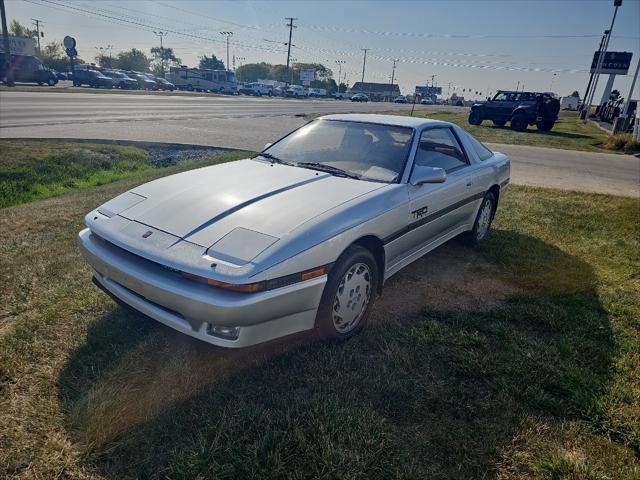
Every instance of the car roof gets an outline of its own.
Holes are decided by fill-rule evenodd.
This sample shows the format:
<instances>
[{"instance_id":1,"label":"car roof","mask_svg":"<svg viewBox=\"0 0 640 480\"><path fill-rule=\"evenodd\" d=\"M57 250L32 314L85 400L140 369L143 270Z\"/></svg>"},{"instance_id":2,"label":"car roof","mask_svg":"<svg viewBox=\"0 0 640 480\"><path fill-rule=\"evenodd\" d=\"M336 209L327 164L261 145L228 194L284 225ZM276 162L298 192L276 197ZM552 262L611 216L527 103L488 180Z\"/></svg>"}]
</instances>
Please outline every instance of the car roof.
<instances>
[{"instance_id":1,"label":"car roof","mask_svg":"<svg viewBox=\"0 0 640 480\"><path fill-rule=\"evenodd\" d=\"M414 128L420 128L432 125L449 125L451 123L433 119L395 115L367 114L333 114L320 117L320 119L349 121L380 124L395 126Z\"/></svg>"}]
</instances>

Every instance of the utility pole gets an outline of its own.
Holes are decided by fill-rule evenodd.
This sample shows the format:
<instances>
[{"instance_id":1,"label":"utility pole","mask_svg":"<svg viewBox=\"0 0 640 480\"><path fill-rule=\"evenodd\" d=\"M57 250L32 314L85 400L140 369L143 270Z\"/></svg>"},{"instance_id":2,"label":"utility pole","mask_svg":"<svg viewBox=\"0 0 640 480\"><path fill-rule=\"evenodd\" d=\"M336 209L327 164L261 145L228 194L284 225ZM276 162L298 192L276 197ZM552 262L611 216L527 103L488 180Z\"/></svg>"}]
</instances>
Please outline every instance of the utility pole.
<instances>
[{"instance_id":1,"label":"utility pole","mask_svg":"<svg viewBox=\"0 0 640 480\"><path fill-rule=\"evenodd\" d=\"M161 63L162 75L166 74L165 73L164 62L164 56L163 41L163 37L167 35L167 32L159 31L158 32L154 31L153 33L160 38L161 48Z\"/></svg>"},{"instance_id":2,"label":"utility pole","mask_svg":"<svg viewBox=\"0 0 640 480\"><path fill-rule=\"evenodd\" d=\"M291 17L284 17L286 18L284 19L289 21L289 23L285 25L289 27L289 40L287 44L288 48L287 55L287 61L286 66L287 80L289 77L289 69L291 49L292 34L293 28L297 28L298 27L294 25L294 21L298 19L297 18Z\"/></svg>"},{"instance_id":3,"label":"utility pole","mask_svg":"<svg viewBox=\"0 0 640 480\"><path fill-rule=\"evenodd\" d=\"M394 84L395 74L395 69L397 60L395 58L393 61L392 73L391 80L390 84L392 85Z\"/></svg>"},{"instance_id":4,"label":"utility pole","mask_svg":"<svg viewBox=\"0 0 640 480\"><path fill-rule=\"evenodd\" d=\"M226 70L229 71L229 41L231 36L233 36L233 32L229 31L224 31L219 33L222 34L220 35L226 36Z\"/></svg>"},{"instance_id":5,"label":"utility pole","mask_svg":"<svg viewBox=\"0 0 640 480\"><path fill-rule=\"evenodd\" d=\"M434 80L437 75L433 75L431 76L432 80L432 85L431 83L432 88L433 88L435 84L434 81Z\"/></svg>"},{"instance_id":6,"label":"utility pole","mask_svg":"<svg viewBox=\"0 0 640 480\"><path fill-rule=\"evenodd\" d=\"M361 87L361 92L363 92L364 88L365 69L366 65L366 58L367 52L369 49L367 48L362 49L363 53L364 51L363 64L362 74Z\"/></svg>"},{"instance_id":7,"label":"utility pole","mask_svg":"<svg viewBox=\"0 0 640 480\"><path fill-rule=\"evenodd\" d=\"M295 69L293 64L299 60L296 58L291 57L291 61L290 78L290 83L293 84L293 74Z\"/></svg>"},{"instance_id":8,"label":"utility pole","mask_svg":"<svg viewBox=\"0 0 640 480\"><path fill-rule=\"evenodd\" d=\"M614 0L614 12L609 30L603 47L599 53L594 78L593 87L587 98L583 104L583 109L580 114L580 117L585 124L588 120L588 114L590 110L592 101L595 94L603 62L606 55L613 28L617 14L618 9L622 4L622 0Z\"/></svg>"},{"instance_id":9,"label":"utility pole","mask_svg":"<svg viewBox=\"0 0 640 480\"><path fill-rule=\"evenodd\" d=\"M342 64L344 64L347 62L343 60L336 60L335 63L338 64L339 68L338 83L337 81L338 92L340 93L341 74L341 70Z\"/></svg>"},{"instance_id":10,"label":"utility pole","mask_svg":"<svg viewBox=\"0 0 640 480\"><path fill-rule=\"evenodd\" d=\"M9 37L4 0L0 0L0 13L2 29L3 33L4 59L4 74L5 78L4 81L7 86L14 86L13 75L11 64L11 58Z\"/></svg>"},{"instance_id":11,"label":"utility pole","mask_svg":"<svg viewBox=\"0 0 640 480\"><path fill-rule=\"evenodd\" d=\"M40 38L41 34L40 29L40 23L42 23L42 20L36 19L32 19L34 27L35 26L36 27L37 41L38 54L41 55L41 51Z\"/></svg>"},{"instance_id":12,"label":"utility pole","mask_svg":"<svg viewBox=\"0 0 640 480\"><path fill-rule=\"evenodd\" d=\"M583 97L583 103L584 103L589 94L592 83L594 77L594 73L591 73L589 79L588 84ZM604 46L604 44L609 32L608 30L605 30L598 48L598 56L600 55Z\"/></svg>"}]
</instances>

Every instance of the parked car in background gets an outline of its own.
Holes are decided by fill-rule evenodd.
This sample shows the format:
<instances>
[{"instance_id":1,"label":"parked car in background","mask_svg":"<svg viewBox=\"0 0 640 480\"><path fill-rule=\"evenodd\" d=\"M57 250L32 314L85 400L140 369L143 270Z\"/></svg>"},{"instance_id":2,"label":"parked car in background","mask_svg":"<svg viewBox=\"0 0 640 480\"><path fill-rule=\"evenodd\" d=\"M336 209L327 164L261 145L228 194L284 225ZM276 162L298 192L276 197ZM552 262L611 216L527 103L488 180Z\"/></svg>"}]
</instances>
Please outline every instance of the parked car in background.
<instances>
[{"instance_id":1,"label":"parked car in background","mask_svg":"<svg viewBox=\"0 0 640 480\"><path fill-rule=\"evenodd\" d=\"M95 88L113 88L115 84L113 79L96 70L90 69L75 69L73 77L73 86L81 86L86 85Z\"/></svg>"},{"instance_id":2,"label":"parked car in background","mask_svg":"<svg viewBox=\"0 0 640 480\"><path fill-rule=\"evenodd\" d=\"M115 88L126 89L138 89L138 80L131 78L123 72L118 71L109 69L103 69L102 73L113 80L114 86Z\"/></svg>"},{"instance_id":3,"label":"parked car in background","mask_svg":"<svg viewBox=\"0 0 640 480\"><path fill-rule=\"evenodd\" d=\"M157 84L157 88L158 90L169 91L173 91L176 89L175 85L170 82L164 78L160 77L152 77L152 78Z\"/></svg>"},{"instance_id":4,"label":"parked car in background","mask_svg":"<svg viewBox=\"0 0 640 480\"><path fill-rule=\"evenodd\" d=\"M402 95L398 95L393 101L395 103L403 103L403 104L407 103L407 99L406 96Z\"/></svg>"},{"instance_id":5,"label":"parked car in background","mask_svg":"<svg viewBox=\"0 0 640 480\"><path fill-rule=\"evenodd\" d=\"M274 88L272 85L262 84L255 82L250 83L246 83L238 88L239 93L246 95L255 96L261 96L265 95L269 96L273 96L274 92Z\"/></svg>"},{"instance_id":6,"label":"parked car in background","mask_svg":"<svg viewBox=\"0 0 640 480\"><path fill-rule=\"evenodd\" d=\"M322 98L326 97L327 94L326 89L318 88L308 88L307 92L307 96L317 98Z\"/></svg>"},{"instance_id":7,"label":"parked car in background","mask_svg":"<svg viewBox=\"0 0 640 480\"><path fill-rule=\"evenodd\" d=\"M367 102L369 101L369 97L366 95L362 93L357 93L351 96L351 101L354 102Z\"/></svg>"},{"instance_id":8,"label":"parked car in background","mask_svg":"<svg viewBox=\"0 0 640 480\"><path fill-rule=\"evenodd\" d=\"M508 91L498 91L492 100L475 103L471 108L468 120L471 125L480 125L483 120L491 120L496 126L503 127L508 121L513 130L520 131L526 130L528 125L536 125L539 130L548 131L553 128L560 109L560 102L549 93Z\"/></svg>"},{"instance_id":9,"label":"parked car in background","mask_svg":"<svg viewBox=\"0 0 640 480\"><path fill-rule=\"evenodd\" d=\"M140 72L130 71L125 71L126 75L136 81L139 89L148 90L155 90L158 88L156 82Z\"/></svg>"},{"instance_id":10,"label":"parked car in background","mask_svg":"<svg viewBox=\"0 0 640 480\"><path fill-rule=\"evenodd\" d=\"M432 99L428 97L425 97L421 99L420 104L425 105L433 105L434 103Z\"/></svg>"},{"instance_id":11,"label":"parked car in background","mask_svg":"<svg viewBox=\"0 0 640 480\"><path fill-rule=\"evenodd\" d=\"M303 86L299 85L290 85L285 91L285 96L290 97L306 97L306 92Z\"/></svg>"},{"instance_id":12,"label":"parked car in background","mask_svg":"<svg viewBox=\"0 0 640 480\"><path fill-rule=\"evenodd\" d=\"M56 76L59 81L65 80L69 80L69 79L66 72L59 72L55 70L53 70Z\"/></svg>"},{"instance_id":13,"label":"parked car in background","mask_svg":"<svg viewBox=\"0 0 640 480\"><path fill-rule=\"evenodd\" d=\"M198 169L158 179L125 192L88 213L79 238L81 249L92 269L94 283L108 294L175 330L221 347L244 347L312 329L323 339L347 340L365 326L375 303L389 277L438 246L461 234L472 246L485 239L510 179L510 160L503 154L491 151L455 124L405 116L351 114L323 116L287 135L252 158Z\"/></svg>"},{"instance_id":14,"label":"parked car in background","mask_svg":"<svg viewBox=\"0 0 640 480\"><path fill-rule=\"evenodd\" d=\"M350 92L337 92L333 94L333 96L334 98L339 100L346 99L350 99L352 95Z\"/></svg>"},{"instance_id":15,"label":"parked car in background","mask_svg":"<svg viewBox=\"0 0 640 480\"><path fill-rule=\"evenodd\" d=\"M11 66L13 77L15 82L30 83L36 83L39 85L44 85L55 86L58 82L58 78L54 70L45 67L37 57L24 55L11 55ZM0 53L0 79L4 79L6 75L5 64L5 57L4 53Z\"/></svg>"}]
</instances>

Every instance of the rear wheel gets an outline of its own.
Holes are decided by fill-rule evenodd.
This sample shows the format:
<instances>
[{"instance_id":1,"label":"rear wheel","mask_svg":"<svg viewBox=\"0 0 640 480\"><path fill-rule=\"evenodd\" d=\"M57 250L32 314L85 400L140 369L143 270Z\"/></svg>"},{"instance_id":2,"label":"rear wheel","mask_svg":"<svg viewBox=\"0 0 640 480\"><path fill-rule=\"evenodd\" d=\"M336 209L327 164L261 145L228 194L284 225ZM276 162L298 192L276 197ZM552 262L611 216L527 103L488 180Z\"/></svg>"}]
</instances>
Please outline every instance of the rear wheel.
<instances>
[{"instance_id":1,"label":"rear wheel","mask_svg":"<svg viewBox=\"0 0 640 480\"><path fill-rule=\"evenodd\" d=\"M483 119L480 111L478 110L472 110L469 115L468 122L469 124L474 125L479 125L482 123Z\"/></svg>"},{"instance_id":2,"label":"rear wheel","mask_svg":"<svg viewBox=\"0 0 640 480\"><path fill-rule=\"evenodd\" d=\"M495 214L496 204L496 198L492 192L487 192L482 202L474 223L472 230L465 234L464 238L467 243L473 246L477 245L487 236L493 219Z\"/></svg>"},{"instance_id":3,"label":"rear wheel","mask_svg":"<svg viewBox=\"0 0 640 480\"><path fill-rule=\"evenodd\" d=\"M546 120L542 120L537 122L536 125L538 129L538 130L545 131L550 131L553 127L555 122L550 120Z\"/></svg>"},{"instance_id":4,"label":"rear wheel","mask_svg":"<svg viewBox=\"0 0 640 480\"><path fill-rule=\"evenodd\" d=\"M511 118L511 129L522 132L526 130L528 125L526 116L524 112L516 112Z\"/></svg>"},{"instance_id":5,"label":"rear wheel","mask_svg":"<svg viewBox=\"0 0 640 480\"><path fill-rule=\"evenodd\" d=\"M361 246L351 246L343 253L335 264L331 271L323 293L316 317L316 329L319 336L323 339L345 340L363 328L367 321L376 297L378 277L377 263L371 252Z\"/></svg>"}]
</instances>

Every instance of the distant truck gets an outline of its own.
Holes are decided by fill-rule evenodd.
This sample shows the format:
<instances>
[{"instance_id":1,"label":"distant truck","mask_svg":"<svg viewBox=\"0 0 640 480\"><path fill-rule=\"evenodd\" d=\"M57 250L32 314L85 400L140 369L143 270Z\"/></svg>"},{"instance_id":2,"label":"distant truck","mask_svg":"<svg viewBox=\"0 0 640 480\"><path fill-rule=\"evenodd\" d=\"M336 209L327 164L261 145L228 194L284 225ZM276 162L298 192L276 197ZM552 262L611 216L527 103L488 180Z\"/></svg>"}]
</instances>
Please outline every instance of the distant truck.
<instances>
[{"instance_id":1,"label":"distant truck","mask_svg":"<svg viewBox=\"0 0 640 480\"><path fill-rule=\"evenodd\" d=\"M502 127L509 121L511 129L518 131L525 131L528 125L536 125L539 130L548 131L552 129L557 119L560 108L560 102L550 93L510 91L503 91L499 90L491 101L473 103L468 119L470 125L480 125L483 120L490 120L497 126Z\"/></svg>"},{"instance_id":2,"label":"distant truck","mask_svg":"<svg viewBox=\"0 0 640 480\"><path fill-rule=\"evenodd\" d=\"M326 97L327 94L326 89L318 88L308 88L307 93L308 97L322 98Z\"/></svg>"},{"instance_id":3,"label":"distant truck","mask_svg":"<svg viewBox=\"0 0 640 480\"><path fill-rule=\"evenodd\" d=\"M251 83L247 83L243 85L238 88L239 93L247 95L256 96L260 96L264 95L271 96L274 94L274 89L273 85L263 84L256 82Z\"/></svg>"},{"instance_id":4,"label":"distant truck","mask_svg":"<svg viewBox=\"0 0 640 480\"><path fill-rule=\"evenodd\" d=\"M306 92L303 86L299 85L291 85L284 92L285 96L290 97L306 97Z\"/></svg>"},{"instance_id":5,"label":"distant truck","mask_svg":"<svg viewBox=\"0 0 640 480\"><path fill-rule=\"evenodd\" d=\"M223 70L210 70L206 69L190 68L186 66L171 67L169 72L165 76L167 80L180 90L197 91L207 91L221 93L236 94L238 90L236 77L234 72Z\"/></svg>"}]
</instances>

